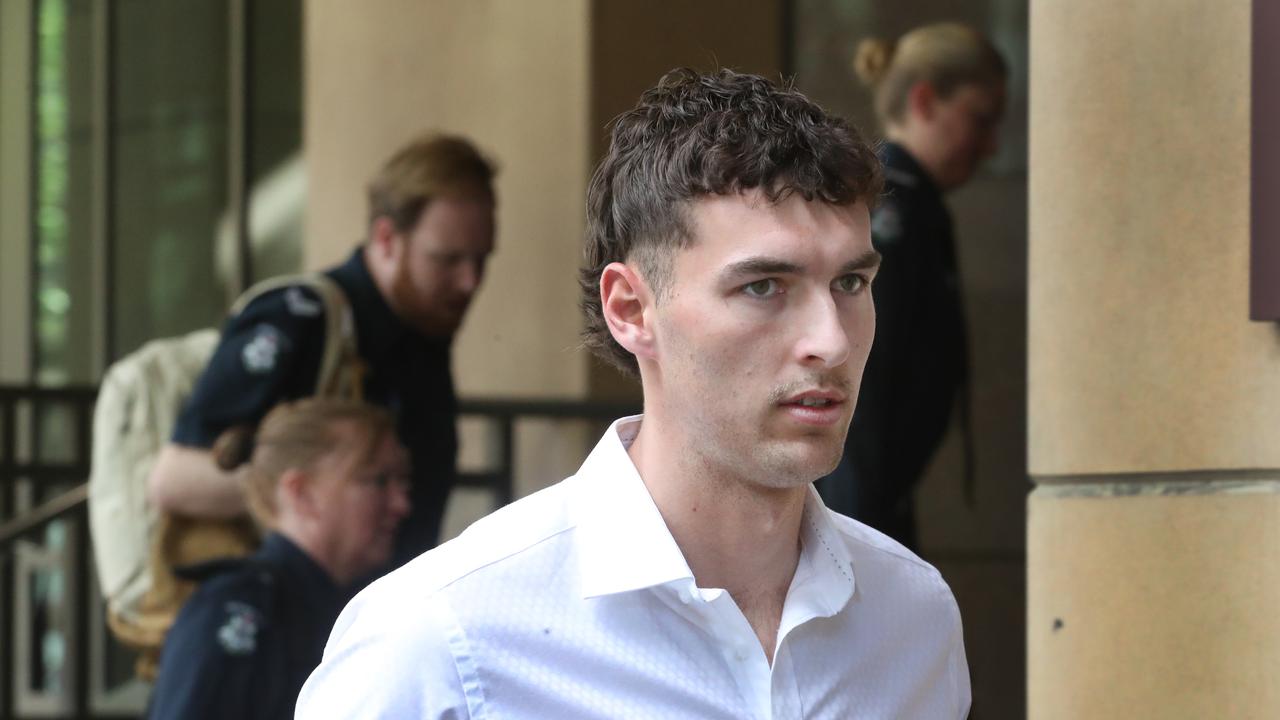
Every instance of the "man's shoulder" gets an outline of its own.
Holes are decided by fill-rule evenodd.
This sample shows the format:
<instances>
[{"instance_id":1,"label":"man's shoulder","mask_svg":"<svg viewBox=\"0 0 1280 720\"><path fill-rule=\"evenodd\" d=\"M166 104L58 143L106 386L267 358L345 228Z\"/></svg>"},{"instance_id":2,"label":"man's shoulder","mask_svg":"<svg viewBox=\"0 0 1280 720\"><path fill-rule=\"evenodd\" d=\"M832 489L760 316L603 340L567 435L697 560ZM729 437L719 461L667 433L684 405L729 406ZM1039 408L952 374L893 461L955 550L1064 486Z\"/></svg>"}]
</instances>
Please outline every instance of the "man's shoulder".
<instances>
[{"instance_id":1,"label":"man's shoulder","mask_svg":"<svg viewBox=\"0 0 1280 720\"><path fill-rule=\"evenodd\" d=\"M825 508L854 565L855 579L860 571L874 573L879 576L876 580L881 584L890 583L897 589L919 589L927 594L942 593L947 599L951 597L950 589L938 570L932 565L894 539L867 525Z\"/></svg>"},{"instance_id":2,"label":"man's shoulder","mask_svg":"<svg viewBox=\"0 0 1280 720\"><path fill-rule=\"evenodd\" d=\"M250 289L251 295L243 296L227 320L233 324L249 322L272 321L290 326L301 327L313 326L322 328L325 321L326 305L320 291L313 285L300 276L295 282L287 282L261 289Z\"/></svg>"},{"instance_id":3,"label":"man's shoulder","mask_svg":"<svg viewBox=\"0 0 1280 720\"><path fill-rule=\"evenodd\" d=\"M548 544L563 550L567 534L573 530L574 522L569 512L567 499L573 477L525 497L497 510L475 522L457 537L421 555L372 585L366 592L384 595L427 597L476 576L486 579L497 577L508 580L531 573L530 565L521 560L528 555L549 549Z\"/></svg>"},{"instance_id":4,"label":"man's shoulder","mask_svg":"<svg viewBox=\"0 0 1280 720\"><path fill-rule=\"evenodd\" d=\"M202 582L181 610L166 645L204 648L214 654L231 657L256 654L261 636L273 623L274 578L262 567L248 561L237 561L234 565L212 571Z\"/></svg>"}]
</instances>

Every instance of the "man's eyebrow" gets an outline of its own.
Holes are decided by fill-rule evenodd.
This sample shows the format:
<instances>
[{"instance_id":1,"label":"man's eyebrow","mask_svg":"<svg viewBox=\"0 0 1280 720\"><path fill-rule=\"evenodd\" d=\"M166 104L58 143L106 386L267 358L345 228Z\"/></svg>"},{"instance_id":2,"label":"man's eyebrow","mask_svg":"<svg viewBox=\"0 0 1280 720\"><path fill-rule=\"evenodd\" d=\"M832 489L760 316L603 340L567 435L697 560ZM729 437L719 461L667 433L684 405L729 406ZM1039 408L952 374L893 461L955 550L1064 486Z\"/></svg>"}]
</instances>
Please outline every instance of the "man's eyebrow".
<instances>
[{"instance_id":1,"label":"man's eyebrow","mask_svg":"<svg viewBox=\"0 0 1280 720\"><path fill-rule=\"evenodd\" d=\"M799 274L804 271L804 267L795 263L765 256L756 256L732 263L724 268L720 274L724 279L733 279L744 276L763 275L776 275Z\"/></svg>"},{"instance_id":2,"label":"man's eyebrow","mask_svg":"<svg viewBox=\"0 0 1280 720\"><path fill-rule=\"evenodd\" d=\"M789 275L802 274L805 270L805 266L792 262L766 256L758 256L744 259L726 266L720 274L725 280L732 280L742 277L765 275ZM882 257L880 253L872 249L841 266L840 274L845 275L856 271L876 268L881 262Z\"/></svg>"},{"instance_id":3,"label":"man's eyebrow","mask_svg":"<svg viewBox=\"0 0 1280 720\"><path fill-rule=\"evenodd\" d=\"M857 258L845 264L841 269L841 274L847 274L856 271L876 268L881 264L882 258L880 253L873 249L867 251Z\"/></svg>"}]
</instances>

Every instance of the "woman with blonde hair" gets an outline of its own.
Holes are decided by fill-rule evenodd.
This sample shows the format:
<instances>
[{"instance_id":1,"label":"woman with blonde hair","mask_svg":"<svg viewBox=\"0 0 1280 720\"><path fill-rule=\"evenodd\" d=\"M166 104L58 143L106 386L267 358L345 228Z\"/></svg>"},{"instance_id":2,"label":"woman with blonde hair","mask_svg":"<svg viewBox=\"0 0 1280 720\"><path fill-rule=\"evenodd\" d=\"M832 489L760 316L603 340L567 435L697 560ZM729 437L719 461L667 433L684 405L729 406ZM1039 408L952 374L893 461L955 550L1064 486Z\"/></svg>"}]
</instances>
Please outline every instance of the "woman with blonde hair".
<instances>
[{"instance_id":1,"label":"woman with blonde hair","mask_svg":"<svg viewBox=\"0 0 1280 720\"><path fill-rule=\"evenodd\" d=\"M849 432L844 459L834 473L817 483L830 507L875 527L913 549L916 545L913 490L942 440L957 402L960 406L968 461L972 456L967 411L967 343L952 221L942 196L971 179L981 161L997 150L997 128L1004 110L1007 69L1002 57L986 37L964 24L942 23L916 28L895 41L868 38L860 43L853 63L856 74L870 90L886 141L880 149L887 191L872 215L873 242L884 258L872 290L878 319L876 337L863 377L858 405Z\"/></svg>"},{"instance_id":2,"label":"woman with blonde hair","mask_svg":"<svg viewBox=\"0 0 1280 720\"><path fill-rule=\"evenodd\" d=\"M261 548L250 557L210 562L188 573L202 583L181 610L165 641L149 713L150 718L291 718L297 694L310 671L319 664L332 623L359 584L390 562L397 526L409 512L407 459L396 438L391 417L382 409L346 400L311 398L275 407L257 428L236 427L221 435L213 451L223 470L248 469L241 474L249 510L266 535Z\"/></svg>"}]
</instances>

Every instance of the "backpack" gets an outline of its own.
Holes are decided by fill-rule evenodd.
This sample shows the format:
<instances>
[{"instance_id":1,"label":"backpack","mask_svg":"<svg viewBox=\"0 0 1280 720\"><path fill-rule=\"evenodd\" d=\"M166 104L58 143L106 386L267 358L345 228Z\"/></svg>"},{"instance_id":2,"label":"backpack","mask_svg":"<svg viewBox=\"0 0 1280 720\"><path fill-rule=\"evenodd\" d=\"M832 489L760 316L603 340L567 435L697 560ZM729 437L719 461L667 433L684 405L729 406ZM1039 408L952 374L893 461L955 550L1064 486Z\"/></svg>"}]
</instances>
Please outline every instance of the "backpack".
<instances>
[{"instance_id":1,"label":"backpack","mask_svg":"<svg viewBox=\"0 0 1280 720\"><path fill-rule=\"evenodd\" d=\"M88 515L98 583L107 607L107 625L123 644L141 651L137 670L144 679L152 678L164 636L194 585L173 575L173 565L247 554L258 545L258 530L247 516L227 521L190 518L160 512L148 502L147 480L159 450L169 441L179 413L217 345L219 333L211 328L181 336L152 341L110 366L102 381L93 416L91 470L88 486ZM351 309L341 288L326 275L308 274L275 278L255 285L238 299L230 313L237 316L250 302L273 290L301 284L315 290L324 303L326 323L324 353L317 381L316 395L360 397L360 366Z\"/></svg>"}]
</instances>

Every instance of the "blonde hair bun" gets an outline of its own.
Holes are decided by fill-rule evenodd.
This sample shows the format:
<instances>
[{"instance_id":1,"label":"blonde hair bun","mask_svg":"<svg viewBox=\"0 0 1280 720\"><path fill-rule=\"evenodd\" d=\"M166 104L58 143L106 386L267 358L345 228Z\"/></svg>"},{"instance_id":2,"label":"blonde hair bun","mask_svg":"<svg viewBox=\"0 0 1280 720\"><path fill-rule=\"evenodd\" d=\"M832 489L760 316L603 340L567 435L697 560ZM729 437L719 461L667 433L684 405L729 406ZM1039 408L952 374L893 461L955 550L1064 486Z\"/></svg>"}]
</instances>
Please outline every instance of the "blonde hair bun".
<instances>
[{"instance_id":1,"label":"blonde hair bun","mask_svg":"<svg viewBox=\"0 0 1280 720\"><path fill-rule=\"evenodd\" d=\"M863 83L869 87L875 88L884 77L891 63L897 43L879 38L868 38L862 40L858 45L853 60L853 68L856 74Z\"/></svg>"}]
</instances>

